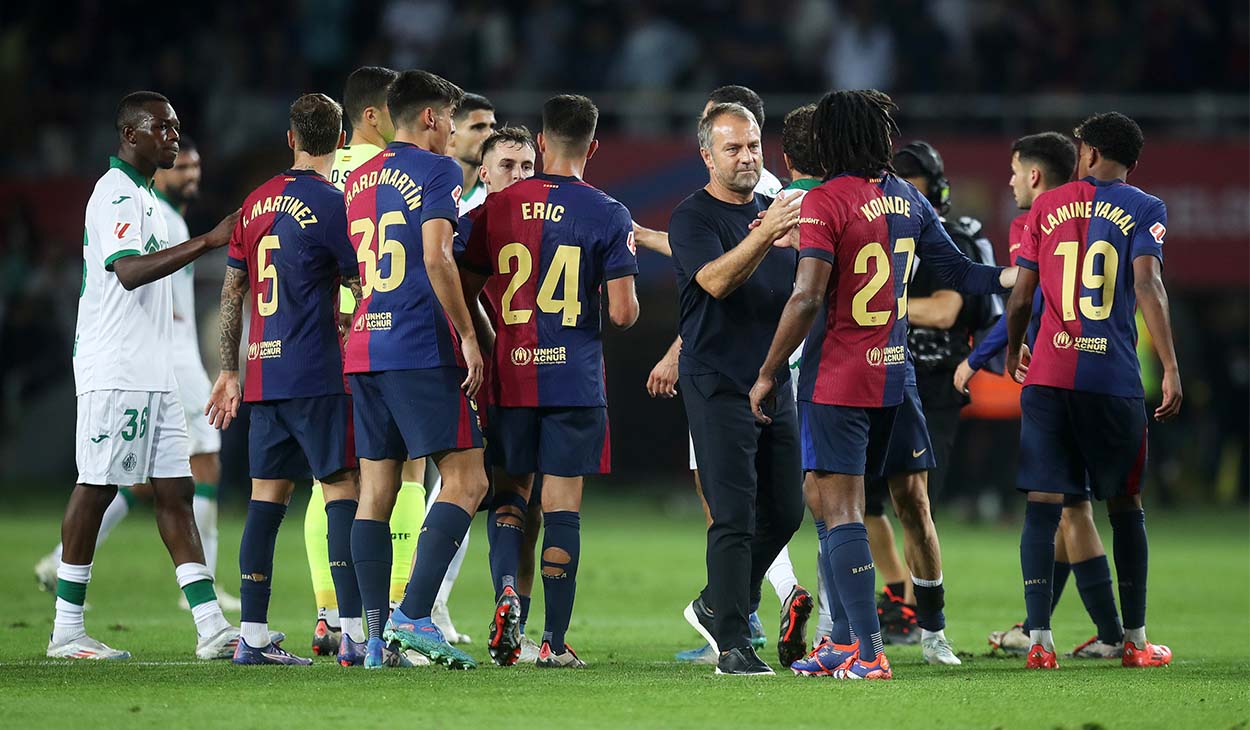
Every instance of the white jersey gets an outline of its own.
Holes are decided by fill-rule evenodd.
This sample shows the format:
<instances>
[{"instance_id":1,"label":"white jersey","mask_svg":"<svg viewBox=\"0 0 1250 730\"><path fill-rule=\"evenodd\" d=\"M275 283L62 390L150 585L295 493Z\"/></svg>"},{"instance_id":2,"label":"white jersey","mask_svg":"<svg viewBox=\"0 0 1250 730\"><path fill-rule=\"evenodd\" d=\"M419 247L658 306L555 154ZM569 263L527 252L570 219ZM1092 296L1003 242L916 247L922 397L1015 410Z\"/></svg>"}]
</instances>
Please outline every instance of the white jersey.
<instances>
[{"instance_id":1,"label":"white jersey","mask_svg":"<svg viewBox=\"0 0 1250 730\"><path fill-rule=\"evenodd\" d=\"M150 253L166 248L170 243L165 220L157 208L158 202L147 180L132 166L114 156L107 171L97 183L87 205L83 253L83 272L73 358L77 394L103 390L167 392L175 389L170 357L173 334L172 286L169 276L127 292L113 272L113 262L126 256Z\"/></svg>"},{"instance_id":2,"label":"white jersey","mask_svg":"<svg viewBox=\"0 0 1250 730\"><path fill-rule=\"evenodd\" d=\"M773 174L766 169L762 168L760 178L755 187L754 192L770 197L776 197L783 187L779 179Z\"/></svg>"},{"instance_id":3,"label":"white jersey","mask_svg":"<svg viewBox=\"0 0 1250 730\"><path fill-rule=\"evenodd\" d=\"M199 344L195 305L194 262L171 275L174 323L173 327L174 357L199 362ZM180 212L174 206L159 190L153 189L158 202L158 208L164 218L168 231L168 240L172 246L187 241L190 237L188 227Z\"/></svg>"},{"instance_id":4,"label":"white jersey","mask_svg":"<svg viewBox=\"0 0 1250 730\"><path fill-rule=\"evenodd\" d=\"M485 184L478 179L471 189L462 193L459 204L459 215L463 216L479 206L485 201L488 192Z\"/></svg>"}]
</instances>

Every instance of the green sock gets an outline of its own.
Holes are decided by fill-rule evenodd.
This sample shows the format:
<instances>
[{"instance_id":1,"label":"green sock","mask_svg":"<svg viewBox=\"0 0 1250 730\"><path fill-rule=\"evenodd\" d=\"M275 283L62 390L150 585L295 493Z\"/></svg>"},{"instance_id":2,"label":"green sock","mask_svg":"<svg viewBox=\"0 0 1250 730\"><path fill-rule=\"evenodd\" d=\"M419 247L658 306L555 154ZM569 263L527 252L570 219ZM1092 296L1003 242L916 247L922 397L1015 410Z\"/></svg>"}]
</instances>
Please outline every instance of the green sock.
<instances>
[{"instance_id":1,"label":"green sock","mask_svg":"<svg viewBox=\"0 0 1250 730\"><path fill-rule=\"evenodd\" d=\"M390 600L396 602L402 600L410 575L418 538L425 515L425 503L426 493L422 483L407 481L402 483L390 521L393 554L391 575Z\"/></svg>"},{"instance_id":2,"label":"green sock","mask_svg":"<svg viewBox=\"0 0 1250 730\"><path fill-rule=\"evenodd\" d=\"M314 481L304 521L304 532L305 544L317 609L329 609L337 612L337 600L330 565L327 539L328 525L322 486L319 481Z\"/></svg>"}]
</instances>

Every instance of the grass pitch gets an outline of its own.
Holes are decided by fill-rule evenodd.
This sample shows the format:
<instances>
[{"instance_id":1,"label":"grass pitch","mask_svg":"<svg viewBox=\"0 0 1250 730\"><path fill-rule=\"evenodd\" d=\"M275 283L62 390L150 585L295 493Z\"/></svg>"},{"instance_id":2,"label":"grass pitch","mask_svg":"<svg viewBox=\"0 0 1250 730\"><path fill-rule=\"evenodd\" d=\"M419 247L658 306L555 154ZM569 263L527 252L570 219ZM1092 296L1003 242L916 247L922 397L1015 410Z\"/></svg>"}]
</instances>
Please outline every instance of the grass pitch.
<instances>
[{"instance_id":1,"label":"grass pitch","mask_svg":"<svg viewBox=\"0 0 1250 730\"><path fill-rule=\"evenodd\" d=\"M704 580L702 516L693 510L679 516L612 498L592 488L584 518L578 603L569 640L592 667L582 672L544 672L528 667L492 667L482 642L492 606L481 517L475 522L469 558L452 599L453 618L476 642L468 647L483 665L471 673L436 668L364 672L320 660L312 667L241 667L193 659L194 631L189 614L177 608L174 575L149 513L141 507L120 526L97 556L86 622L92 635L135 656L127 663L92 664L45 660L43 652L52 620L52 598L35 590L30 567L56 540L61 505L13 505L0 519L4 559L0 566L0 725L13 728L79 725L94 727L475 727L704 727L1057 728L1246 728L1250 723L1250 517L1244 509L1176 514L1158 508L1148 515L1151 538L1150 636L1175 650L1175 665L1161 670L1122 670L1117 662L1063 661L1059 673L1025 672L1022 659L986 657L986 632L1006 627L1023 617L1016 529L941 524L951 640L968 657L958 669L923 665L918 647L889 648L895 681L852 684L780 674L774 678L717 678L710 667L681 666L671 661L674 652L697 644L679 613ZM288 633L288 648L307 656L313 602L302 543L303 497L298 497L279 538L270 626ZM1071 582L1055 617L1055 637L1065 651L1094 633ZM221 573L229 584L243 515L228 510L221 520ZM800 580L814 589L816 540L808 523L791 549ZM761 615L774 633L776 601L767 585ZM537 595L531 626L541 627L541 600ZM761 655L776 662L774 637Z\"/></svg>"}]
</instances>

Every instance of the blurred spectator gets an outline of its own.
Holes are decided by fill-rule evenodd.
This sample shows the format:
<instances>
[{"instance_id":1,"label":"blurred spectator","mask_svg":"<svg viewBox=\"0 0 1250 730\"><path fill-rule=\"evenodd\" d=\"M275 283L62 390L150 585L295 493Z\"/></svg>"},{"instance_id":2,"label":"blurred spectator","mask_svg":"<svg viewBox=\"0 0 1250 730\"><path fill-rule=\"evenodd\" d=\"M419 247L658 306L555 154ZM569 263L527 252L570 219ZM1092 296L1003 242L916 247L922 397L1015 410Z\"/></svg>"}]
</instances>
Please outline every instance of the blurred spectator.
<instances>
[{"instance_id":1,"label":"blurred spectator","mask_svg":"<svg viewBox=\"0 0 1250 730\"><path fill-rule=\"evenodd\" d=\"M834 24L830 47L825 60L826 78L831 87L837 89L872 89L891 90L895 74L895 33L882 17L882 6L873 0L847 0Z\"/></svg>"}]
</instances>

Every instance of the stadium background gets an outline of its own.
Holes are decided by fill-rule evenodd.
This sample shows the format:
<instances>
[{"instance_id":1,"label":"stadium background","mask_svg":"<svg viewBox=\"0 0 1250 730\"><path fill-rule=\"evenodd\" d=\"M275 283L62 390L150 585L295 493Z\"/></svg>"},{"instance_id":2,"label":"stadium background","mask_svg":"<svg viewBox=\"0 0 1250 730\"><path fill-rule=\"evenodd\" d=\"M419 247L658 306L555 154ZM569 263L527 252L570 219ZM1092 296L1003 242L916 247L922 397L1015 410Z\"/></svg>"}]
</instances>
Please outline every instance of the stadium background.
<instances>
[{"instance_id":1,"label":"stadium background","mask_svg":"<svg viewBox=\"0 0 1250 730\"><path fill-rule=\"evenodd\" d=\"M707 181L694 140L694 119L711 87L742 83L759 91L766 103L766 167L784 177L778 139L783 114L830 88L879 87L900 103L901 140L928 138L942 152L953 188L954 213L980 217L1005 261L1007 224L1016 213L1007 185L1009 142L1018 135L1050 129L1068 131L1088 113L1116 108L1138 119L1148 136L1140 168L1130 179L1169 203L1168 281L1187 400L1180 422L1152 435L1151 499L1169 502L1243 502L1247 499L1248 383L1250 376L1250 105L1247 98L1250 24L1245 3L1172 0L1016 3L981 0L843 0L767 0L613 3L511 2L288 0L147 7L137 3L66 2L56 6L9 3L0 8L0 130L8 147L0 163L0 489L15 492L32 482L69 487L74 475L72 348L83 210L90 188L116 144L111 121L117 99L129 89L152 88L168 95L205 161L202 197L188 212L192 233L202 233L258 183L290 162L283 140L288 105L299 93L318 90L339 98L346 74L364 63L427 68L494 100L499 121L535 126L544 96L557 91L587 92L601 106L600 147L586 178L626 203L641 224L664 229L674 204ZM654 401L644 396L645 377L677 330L673 268L665 258L641 251L639 289L643 315L634 330L606 335L615 472L608 486L685 499L685 423L680 401ZM977 408L960 437L948 508L985 517L1020 507L1010 490L1014 470L1015 426L1009 391L977 394ZM202 349L210 374L216 373L216 306L224 254L195 265ZM241 504L247 492L239 451L227 445L223 499Z\"/></svg>"}]
</instances>

